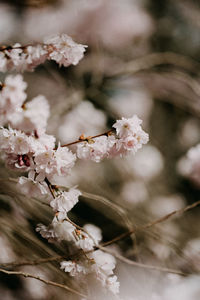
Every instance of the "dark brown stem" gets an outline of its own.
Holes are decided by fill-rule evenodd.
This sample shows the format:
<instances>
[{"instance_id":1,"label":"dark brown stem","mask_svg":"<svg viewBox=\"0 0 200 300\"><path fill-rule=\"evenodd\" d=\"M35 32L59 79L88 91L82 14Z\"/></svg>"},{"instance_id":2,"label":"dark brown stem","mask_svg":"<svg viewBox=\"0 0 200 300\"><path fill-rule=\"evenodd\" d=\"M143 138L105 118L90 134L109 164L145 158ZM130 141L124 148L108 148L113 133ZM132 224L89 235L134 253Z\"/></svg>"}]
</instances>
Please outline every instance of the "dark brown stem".
<instances>
[{"instance_id":1,"label":"dark brown stem","mask_svg":"<svg viewBox=\"0 0 200 300\"><path fill-rule=\"evenodd\" d=\"M46 182L51 194L54 199L56 198L54 192L53 186L52 185L46 177L44 180Z\"/></svg>"}]
</instances>

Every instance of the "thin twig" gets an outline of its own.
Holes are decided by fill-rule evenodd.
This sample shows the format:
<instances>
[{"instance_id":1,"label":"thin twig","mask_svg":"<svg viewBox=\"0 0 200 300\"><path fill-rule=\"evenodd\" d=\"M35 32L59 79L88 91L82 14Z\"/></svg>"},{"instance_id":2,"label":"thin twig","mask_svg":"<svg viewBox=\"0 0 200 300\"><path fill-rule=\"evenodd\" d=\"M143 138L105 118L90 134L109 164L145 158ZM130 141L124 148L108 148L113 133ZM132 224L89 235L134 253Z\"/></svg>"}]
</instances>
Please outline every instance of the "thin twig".
<instances>
[{"instance_id":1,"label":"thin twig","mask_svg":"<svg viewBox=\"0 0 200 300\"><path fill-rule=\"evenodd\" d=\"M53 198L55 199L55 196L54 191L52 187L52 185L47 178L46 176L44 180L45 181Z\"/></svg>"},{"instance_id":2,"label":"thin twig","mask_svg":"<svg viewBox=\"0 0 200 300\"><path fill-rule=\"evenodd\" d=\"M115 203L112 202L106 198L102 196L94 194L81 191L81 195L86 198L101 202L116 212L121 218L129 230L130 231L131 231L133 227L131 222L127 216L127 214L125 210L120 206ZM136 240L134 239L136 238L132 237L133 242ZM135 232L132 233L135 234Z\"/></svg>"},{"instance_id":3,"label":"thin twig","mask_svg":"<svg viewBox=\"0 0 200 300\"><path fill-rule=\"evenodd\" d=\"M85 142L85 141L88 142L88 141L98 137L102 136L106 135L104 136L109 136L113 131L112 129L108 131L94 136L90 136L85 138L83 136L83 138L81 137L77 140L73 142L66 144L60 146L62 147L67 147L78 143Z\"/></svg>"},{"instance_id":4,"label":"thin twig","mask_svg":"<svg viewBox=\"0 0 200 300\"><path fill-rule=\"evenodd\" d=\"M54 262L52 261L57 261L61 260L65 258L64 256L51 256L53 257L44 258L40 258L32 260L17 261L13 262L3 263L0 262L0 266L4 268L17 267L28 265L39 265L45 263Z\"/></svg>"},{"instance_id":5,"label":"thin twig","mask_svg":"<svg viewBox=\"0 0 200 300\"><path fill-rule=\"evenodd\" d=\"M103 244L103 246L107 246L125 238L126 237L138 231L144 231L142 230L148 229L153 226L163 222L167 220L171 217L177 214L181 214L196 207L200 205L200 200L192 204L187 206L186 207L179 210L176 210L160 218L148 223L145 225L137 228L133 228L133 229L118 236L107 242Z\"/></svg>"},{"instance_id":6,"label":"thin twig","mask_svg":"<svg viewBox=\"0 0 200 300\"><path fill-rule=\"evenodd\" d=\"M189 275L186 273L184 273L178 270L162 267L145 264L128 259L112 250L101 246L98 246L99 249L103 251L112 255L121 261L127 263L127 264L142 268L149 269L157 271L171 273L183 276Z\"/></svg>"},{"instance_id":7,"label":"thin twig","mask_svg":"<svg viewBox=\"0 0 200 300\"><path fill-rule=\"evenodd\" d=\"M22 276L26 278L32 278L40 281L48 285L50 285L54 286L59 287L68 291L74 294L78 295L87 299L88 299L87 296L71 288L66 285L61 284L53 281L47 280L43 278L33 274L27 273L20 271L10 271L0 268L0 272L10 275L18 275Z\"/></svg>"}]
</instances>

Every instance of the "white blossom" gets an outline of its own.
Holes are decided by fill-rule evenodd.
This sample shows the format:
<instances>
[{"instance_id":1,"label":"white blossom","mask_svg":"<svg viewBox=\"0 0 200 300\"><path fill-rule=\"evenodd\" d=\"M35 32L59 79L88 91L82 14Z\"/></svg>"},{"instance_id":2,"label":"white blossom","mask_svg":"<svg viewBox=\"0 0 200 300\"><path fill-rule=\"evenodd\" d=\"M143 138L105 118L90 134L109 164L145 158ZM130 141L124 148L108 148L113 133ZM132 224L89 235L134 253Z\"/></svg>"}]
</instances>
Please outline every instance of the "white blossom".
<instances>
[{"instance_id":1,"label":"white blossom","mask_svg":"<svg viewBox=\"0 0 200 300\"><path fill-rule=\"evenodd\" d=\"M78 189L73 188L68 191L69 192L64 191L60 192L60 194L50 202L50 204L54 211L57 212L66 213L71 210L78 201L78 197L82 194L81 193Z\"/></svg>"},{"instance_id":2,"label":"white blossom","mask_svg":"<svg viewBox=\"0 0 200 300\"><path fill-rule=\"evenodd\" d=\"M52 222L52 226L56 234L56 235L60 241L63 240L70 241L74 241L74 233L76 228L71 223L67 221L62 219L63 220L58 220L57 217L55 217Z\"/></svg>"},{"instance_id":3,"label":"white blossom","mask_svg":"<svg viewBox=\"0 0 200 300\"><path fill-rule=\"evenodd\" d=\"M200 144L199 144L194 147L190 148L185 157L180 160L178 165L178 169L181 174L189 178L196 184L199 186L200 186Z\"/></svg>"},{"instance_id":4,"label":"white blossom","mask_svg":"<svg viewBox=\"0 0 200 300\"><path fill-rule=\"evenodd\" d=\"M62 65L66 67L72 64L77 65L79 61L83 58L83 53L84 53L87 46L79 44L78 44L72 40L72 38L65 34L60 34L62 35L55 35L44 40L45 45L48 52L48 59L55 60L60 66Z\"/></svg>"},{"instance_id":5,"label":"white blossom","mask_svg":"<svg viewBox=\"0 0 200 300\"><path fill-rule=\"evenodd\" d=\"M18 117L10 120L11 125L16 128L24 131L29 133L34 131L39 132L46 130L47 122L50 112L49 105L47 99L43 96L40 95L23 105L23 109L19 112L17 113Z\"/></svg>"},{"instance_id":6,"label":"white blossom","mask_svg":"<svg viewBox=\"0 0 200 300\"><path fill-rule=\"evenodd\" d=\"M24 154L31 152L32 148L30 144L30 141L31 137L29 137L24 133L20 131L12 129L13 128L5 129L7 128L2 128L0 131L0 149L6 151L7 153Z\"/></svg>"},{"instance_id":7,"label":"white blossom","mask_svg":"<svg viewBox=\"0 0 200 300\"><path fill-rule=\"evenodd\" d=\"M80 235L80 237L75 243L77 247L85 251L86 252L92 250L93 250L93 249L95 245L94 241L88 236L84 234L82 235Z\"/></svg>"},{"instance_id":8,"label":"white blossom","mask_svg":"<svg viewBox=\"0 0 200 300\"><path fill-rule=\"evenodd\" d=\"M58 237L54 230L51 226L48 226L48 227L42 224L38 224L36 228L36 231L40 233L42 237L48 240L48 242L52 243L56 241L57 241Z\"/></svg>"},{"instance_id":9,"label":"white blossom","mask_svg":"<svg viewBox=\"0 0 200 300\"><path fill-rule=\"evenodd\" d=\"M72 40L72 38L65 34L55 35L49 38L45 38L44 43L34 45L22 46L21 44L17 43L12 46L5 47L5 49L1 49L0 56L0 71L3 72L13 70L17 70L18 72L22 72L26 70L31 71L39 65L45 62L45 60L55 60L59 65L68 66L72 64L75 65L83 58L83 55L87 46L78 44Z\"/></svg>"},{"instance_id":10,"label":"white blossom","mask_svg":"<svg viewBox=\"0 0 200 300\"><path fill-rule=\"evenodd\" d=\"M52 178L56 175L60 176L64 176L68 175L74 165L76 158L76 156L66 147L60 147L60 146L55 150L50 149L37 154L36 153L34 160L36 165L35 168L36 172L45 178L46 177L51 181Z\"/></svg>"},{"instance_id":11,"label":"white blossom","mask_svg":"<svg viewBox=\"0 0 200 300\"><path fill-rule=\"evenodd\" d=\"M148 134L142 130L141 125L142 121L135 115L129 119L122 118L122 120L118 120L113 126L116 130L116 135L112 134L103 135L92 139L92 138L77 145L77 154L78 158L86 160L91 160L96 162L100 162L103 158L111 158L117 156L121 156L130 152L134 154L142 147L142 145L147 143L149 139Z\"/></svg>"},{"instance_id":12,"label":"white blossom","mask_svg":"<svg viewBox=\"0 0 200 300\"><path fill-rule=\"evenodd\" d=\"M117 134L120 138L125 137L132 135L133 135L138 132L141 128L142 120L140 119L135 115L134 114L132 118L125 119L127 118L122 118L121 120L117 120L116 123L114 123L112 127L116 129L116 132Z\"/></svg>"},{"instance_id":13,"label":"white blossom","mask_svg":"<svg viewBox=\"0 0 200 300\"><path fill-rule=\"evenodd\" d=\"M77 154L78 158L86 160L91 160L96 162L100 162L101 160L107 156L108 150L108 139L106 136L103 136L99 137L89 141L89 142L86 141L81 143L77 145Z\"/></svg>"},{"instance_id":14,"label":"white blossom","mask_svg":"<svg viewBox=\"0 0 200 300\"><path fill-rule=\"evenodd\" d=\"M23 131L12 129L11 127L7 128L9 129L1 127L3 128L0 128L0 150L5 152L9 154L13 154L12 153L21 155L26 154L32 154L36 155L36 154L46 150L48 148L44 143L43 139L35 138L37 137L30 135L31 136L26 135ZM48 138L47 135L45 140L49 141L50 145L52 145L52 141L53 141L51 137Z\"/></svg>"},{"instance_id":15,"label":"white blossom","mask_svg":"<svg viewBox=\"0 0 200 300\"><path fill-rule=\"evenodd\" d=\"M47 184L44 181L40 182L35 179L35 174L32 170L28 175L28 178L23 176L19 177L18 182L18 186L22 193L27 195L31 197L36 197L40 198L41 196L46 195L50 192L49 191Z\"/></svg>"},{"instance_id":16,"label":"white blossom","mask_svg":"<svg viewBox=\"0 0 200 300\"><path fill-rule=\"evenodd\" d=\"M87 135L91 135L95 132L101 132L105 131L106 125L106 117L103 111L99 109L96 109L92 103L86 100L82 101L71 110L67 112L67 113L64 117L61 125L58 131L59 137L63 142L70 141L68 142L73 142L75 138L80 136L81 133L87 132Z\"/></svg>"},{"instance_id":17,"label":"white blossom","mask_svg":"<svg viewBox=\"0 0 200 300\"><path fill-rule=\"evenodd\" d=\"M87 269L82 265L79 264L74 261L63 261L59 264L61 265L61 269L65 271L66 272L67 272L72 276L78 276L79 274L80 273L85 274L87 273Z\"/></svg>"},{"instance_id":18,"label":"white blossom","mask_svg":"<svg viewBox=\"0 0 200 300\"><path fill-rule=\"evenodd\" d=\"M115 258L110 254L108 253L106 253L100 250L99 250L92 252L92 258L94 259L95 263L93 266L93 269L98 272L98 268L101 272L103 272L104 275L109 276L113 274L113 269L115 268L116 262Z\"/></svg>"},{"instance_id":19,"label":"white blossom","mask_svg":"<svg viewBox=\"0 0 200 300\"><path fill-rule=\"evenodd\" d=\"M22 76L18 74L14 76L12 75L7 76L3 85L2 84L2 89L0 93L0 107L1 121L0 119L1 125L3 125L10 121L14 118L13 114L22 110L21 107L27 96L25 92L27 85L23 80Z\"/></svg>"},{"instance_id":20,"label":"white blossom","mask_svg":"<svg viewBox=\"0 0 200 300\"><path fill-rule=\"evenodd\" d=\"M100 228L92 224L85 224L83 227L87 232L88 233L92 236L96 243L97 245L102 239L102 233Z\"/></svg>"},{"instance_id":21,"label":"white blossom","mask_svg":"<svg viewBox=\"0 0 200 300\"><path fill-rule=\"evenodd\" d=\"M116 276L111 276L107 278L106 283L107 288L114 294L118 294L119 292L119 288L120 284L117 280L117 276L115 275Z\"/></svg>"}]
</instances>

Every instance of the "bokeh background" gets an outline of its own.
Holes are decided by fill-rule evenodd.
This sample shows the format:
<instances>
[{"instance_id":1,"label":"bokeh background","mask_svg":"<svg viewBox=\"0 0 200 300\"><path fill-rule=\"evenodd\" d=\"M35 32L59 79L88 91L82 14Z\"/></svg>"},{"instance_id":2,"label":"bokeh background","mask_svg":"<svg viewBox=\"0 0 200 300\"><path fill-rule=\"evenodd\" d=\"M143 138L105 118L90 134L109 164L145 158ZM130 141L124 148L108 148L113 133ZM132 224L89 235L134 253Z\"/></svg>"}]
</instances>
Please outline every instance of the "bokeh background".
<instances>
[{"instance_id":1,"label":"bokeh background","mask_svg":"<svg viewBox=\"0 0 200 300\"><path fill-rule=\"evenodd\" d=\"M112 159L99 163L79 161L68 178L61 183L69 187L76 186L87 193L72 210L71 217L80 225L93 223L102 229L105 242L135 226L139 227L151 221L199 200L199 183L188 177L184 158L188 150L200 142L200 2L193 0L165 0L161 1L141 0L15 0L11 1L0 1L0 43L5 46L18 42L25 44L40 42L45 37L54 33L67 33L77 42L88 45L85 57L78 65L67 68L59 67L51 61L40 66L32 73L23 73L24 78L28 83L27 91L29 100L41 93L50 101L51 115L48 125L48 133L53 134L63 143L74 141L83 133L87 136L98 134L110 128L116 119L137 114L143 121L144 129L150 134L150 142L146 145L134 156ZM185 278L179 276L150 271L128 266L119 262L116 269L121 285L121 298L127 300L165 299L200 300L199 277L200 265L200 210L197 206L194 210L174 217L147 230L140 230L133 239L127 238L111 247L128 258L142 263L171 268L191 274ZM69 245L50 245L35 232L36 223L48 224L52 218L52 212L36 202L26 198L16 192L15 184L4 179L18 176L5 169L2 161L1 170L0 218L0 263L4 263L54 255L65 255L70 252ZM5 300L28 299L48 300L53 299L80 299L75 296L31 279L7 276L0 274L0 298ZM49 279L59 281L80 289L87 287L94 299L112 299L111 295L107 296L106 292L89 278L84 282L78 282L59 269L59 263L55 262L36 266L24 266L19 269L44 276ZM0 74L0 79L4 80L5 74Z\"/></svg>"}]
</instances>

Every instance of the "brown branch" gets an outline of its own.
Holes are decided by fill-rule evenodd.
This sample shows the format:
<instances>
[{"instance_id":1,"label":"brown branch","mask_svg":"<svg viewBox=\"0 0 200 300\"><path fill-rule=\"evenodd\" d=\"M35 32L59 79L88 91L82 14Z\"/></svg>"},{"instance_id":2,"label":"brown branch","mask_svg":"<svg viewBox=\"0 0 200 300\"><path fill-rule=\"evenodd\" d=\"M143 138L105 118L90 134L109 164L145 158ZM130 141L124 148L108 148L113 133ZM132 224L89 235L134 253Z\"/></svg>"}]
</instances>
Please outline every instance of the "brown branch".
<instances>
[{"instance_id":1,"label":"brown branch","mask_svg":"<svg viewBox=\"0 0 200 300\"><path fill-rule=\"evenodd\" d=\"M121 218L129 230L130 231L131 231L133 227L131 222L127 216L127 214L125 210L120 206L115 203L112 202L106 198L102 196L94 194L81 191L81 195L86 198L94 200L102 203L110 208L116 212ZM134 236L132 238L133 243L135 240L135 234L134 232L132 233Z\"/></svg>"},{"instance_id":2,"label":"brown branch","mask_svg":"<svg viewBox=\"0 0 200 300\"><path fill-rule=\"evenodd\" d=\"M79 139L73 142L66 144L60 146L62 147L66 147L79 143L86 141L87 143L88 141L98 137L102 136L106 135L104 136L109 136L113 131L112 129L108 131L101 134L96 135L94 136L90 136L85 138L81 136L80 137Z\"/></svg>"},{"instance_id":3,"label":"brown branch","mask_svg":"<svg viewBox=\"0 0 200 300\"><path fill-rule=\"evenodd\" d=\"M127 263L127 264L142 268L158 271L163 272L171 273L179 275L184 276L188 275L190 273L184 273L178 270L162 267L145 264L128 259L112 250L104 247L102 246L98 246L99 249L103 251L112 255L121 261Z\"/></svg>"},{"instance_id":4,"label":"brown branch","mask_svg":"<svg viewBox=\"0 0 200 300\"><path fill-rule=\"evenodd\" d=\"M43 278L36 275L19 271L10 271L0 268L0 272L10 275L17 275L22 276L26 278L32 278L40 281L48 285L53 285L51 286L59 287L68 291L74 294L78 295L87 299L88 299L87 296L71 288L66 285L61 284L53 281L47 280Z\"/></svg>"},{"instance_id":5,"label":"brown branch","mask_svg":"<svg viewBox=\"0 0 200 300\"><path fill-rule=\"evenodd\" d=\"M137 228L133 228L133 229L122 234L103 244L103 246L107 246L122 239L123 239L128 236L138 231L142 231L146 229L148 229L153 226L163 222L167 220L171 217L178 214L181 214L194 208L200 205L200 200L192 204L187 206L186 207L179 210L176 210L160 218L148 223L145 225Z\"/></svg>"},{"instance_id":6,"label":"brown branch","mask_svg":"<svg viewBox=\"0 0 200 300\"><path fill-rule=\"evenodd\" d=\"M62 260L67 258L63 256L52 256L54 257L42 258L31 260L17 261L13 262L3 263L0 262L0 266L4 268L17 267L28 265L39 265L45 263L56 261Z\"/></svg>"},{"instance_id":7,"label":"brown branch","mask_svg":"<svg viewBox=\"0 0 200 300\"><path fill-rule=\"evenodd\" d=\"M46 176L44 180L45 181L53 198L55 199L55 197L54 190L52 185Z\"/></svg>"},{"instance_id":8,"label":"brown branch","mask_svg":"<svg viewBox=\"0 0 200 300\"><path fill-rule=\"evenodd\" d=\"M133 261L120 255L109 249L105 248L105 247L126 237L137 231L142 230L148 229L154 226L167 220L173 216L179 214L181 214L190 210L200 205L200 200L179 210L176 210L160 218L146 224L146 225L136 228L133 229L120 235L109 241L100 245L96 245L94 250L89 251L85 252L86 254L94 251L97 249L99 249L103 251L111 254L117 258L118 259L130 265L134 265L135 266L158 271L172 273L184 276L188 274L182 272L178 270L170 269L156 266L148 265ZM59 260L66 258L67 257L62 256L58 256L56 257L46 258L33 261L30 262L30 261L18 263L13 262L15 263L2 264L5 266L18 266L28 264L32 265L36 264L49 262ZM72 256L80 254L80 251L79 251ZM83 230L82 227L78 226L77 228ZM18 275L22 275L26 277L29 277L22 274ZM16 273L10 273L13 274L18 274L18 273L14 272ZM88 231L84 231L90 236L87 232ZM34 275L29 276L30 277ZM2 270L1 268L0 271Z\"/></svg>"}]
</instances>

